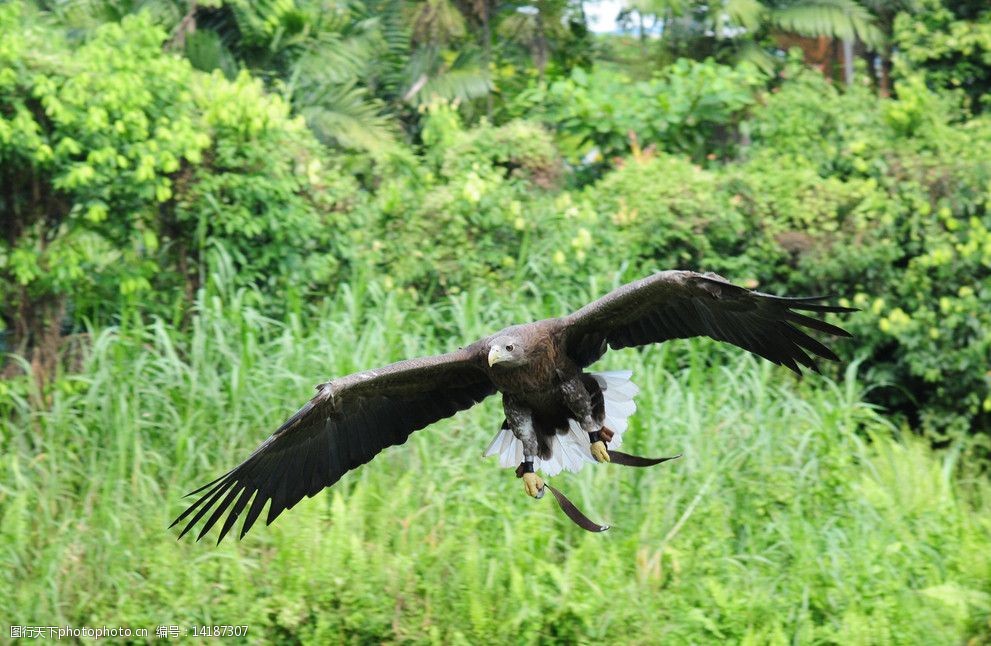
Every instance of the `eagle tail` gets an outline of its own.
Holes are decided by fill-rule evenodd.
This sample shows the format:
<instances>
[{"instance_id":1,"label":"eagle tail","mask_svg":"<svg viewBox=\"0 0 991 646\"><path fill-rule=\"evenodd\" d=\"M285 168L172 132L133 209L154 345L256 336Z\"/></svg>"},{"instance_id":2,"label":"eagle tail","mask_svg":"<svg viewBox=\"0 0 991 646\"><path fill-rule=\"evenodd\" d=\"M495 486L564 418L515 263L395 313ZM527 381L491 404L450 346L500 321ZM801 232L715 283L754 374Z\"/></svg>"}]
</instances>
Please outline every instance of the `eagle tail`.
<instances>
[{"instance_id":1,"label":"eagle tail","mask_svg":"<svg viewBox=\"0 0 991 646\"><path fill-rule=\"evenodd\" d=\"M618 448L622 442L622 437L628 427L628 418L637 409L633 400L640 390L630 379L632 370L589 373L602 391L604 411L603 426L614 433L609 442L609 449ZM577 472L587 463L596 463L591 454L588 436L575 420L570 419L567 432L555 434L550 441L550 457L536 459L534 467L549 477L555 476L563 470ZM504 427L496 435L482 457L498 456L500 467L515 468L523 461L523 446L508 427Z\"/></svg>"}]
</instances>

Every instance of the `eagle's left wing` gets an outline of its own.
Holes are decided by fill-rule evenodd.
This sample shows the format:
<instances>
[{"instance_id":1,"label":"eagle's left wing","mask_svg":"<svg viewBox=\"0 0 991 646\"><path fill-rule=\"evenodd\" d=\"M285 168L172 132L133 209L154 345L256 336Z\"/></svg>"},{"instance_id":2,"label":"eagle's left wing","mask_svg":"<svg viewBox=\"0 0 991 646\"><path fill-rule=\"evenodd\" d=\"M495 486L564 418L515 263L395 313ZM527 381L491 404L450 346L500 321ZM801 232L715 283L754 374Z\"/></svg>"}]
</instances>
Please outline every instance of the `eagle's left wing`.
<instances>
[{"instance_id":1,"label":"eagle's left wing","mask_svg":"<svg viewBox=\"0 0 991 646\"><path fill-rule=\"evenodd\" d=\"M835 353L800 329L805 327L836 336L851 336L844 329L800 312L823 313L843 313L857 310L822 303L823 297L789 298L770 295L737 286L714 274L704 274L688 271L664 271L620 287L558 321L569 356L584 368L603 355L607 345L614 349L660 342L671 339L704 336L730 343L800 373L799 364L817 371L813 355L837 361Z\"/></svg>"},{"instance_id":2,"label":"eagle's left wing","mask_svg":"<svg viewBox=\"0 0 991 646\"><path fill-rule=\"evenodd\" d=\"M228 533L241 513L248 508L239 536L245 536L269 500L268 525L284 510L291 508L305 496L310 497L334 483L348 471L366 463L386 447L404 443L412 432L470 407L496 391L485 370L486 357L479 342L463 349L442 355L406 360L382 368L349 375L318 386L318 394L269 437L239 466L190 494L203 494L173 522L172 527L196 512L181 532L180 539L211 510L197 539L201 538L227 513L218 541Z\"/></svg>"}]
</instances>

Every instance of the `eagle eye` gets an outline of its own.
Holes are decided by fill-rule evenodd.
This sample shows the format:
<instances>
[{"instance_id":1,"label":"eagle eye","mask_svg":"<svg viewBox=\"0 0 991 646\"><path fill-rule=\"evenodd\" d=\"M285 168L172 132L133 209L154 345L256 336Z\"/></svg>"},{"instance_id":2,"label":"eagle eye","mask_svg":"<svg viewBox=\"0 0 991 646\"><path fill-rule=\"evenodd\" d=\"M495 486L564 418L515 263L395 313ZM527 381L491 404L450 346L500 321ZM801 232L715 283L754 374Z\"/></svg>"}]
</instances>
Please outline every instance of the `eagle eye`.
<instances>
[{"instance_id":1,"label":"eagle eye","mask_svg":"<svg viewBox=\"0 0 991 646\"><path fill-rule=\"evenodd\" d=\"M510 352L511 352L514 350L514 346L511 344L510 344L506 346L506 350Z\"/></svg>"}]
</instances>

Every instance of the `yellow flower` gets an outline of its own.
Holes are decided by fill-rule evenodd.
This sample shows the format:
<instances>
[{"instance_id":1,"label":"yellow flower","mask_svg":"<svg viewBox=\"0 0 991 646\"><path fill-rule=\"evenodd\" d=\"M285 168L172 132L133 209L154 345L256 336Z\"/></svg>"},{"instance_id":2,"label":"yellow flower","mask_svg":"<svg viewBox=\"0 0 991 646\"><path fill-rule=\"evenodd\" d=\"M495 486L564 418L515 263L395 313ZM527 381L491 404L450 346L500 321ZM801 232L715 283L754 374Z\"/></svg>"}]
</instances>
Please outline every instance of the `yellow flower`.
<instances>
[{"instance_id":1,"label":"yellow flower","mask_svg":"<svg viewBox=\"0 0 991 646\"><path fill-rule=\"evenodd\" d=\"M476 204L480 201L485 189L485 185L484 181L479 175L474 172L470 172L467 177L463 189L463 196L469 201Z\"/></svg>"},{"instance_id":2,"label":"yellow flower","mask_svg":"<svg viewBox=\"0 0 991 646\"><path fill-rule=\"evenodd\" d=\"M307 176L308 180L311 185L316 185L320 183L321 178L322 166L320 160L314 158L307 166Z\"/></svg>"},{"instance_id":3,"label":"yellow flower","mask_svg":"<svg viewBox=\"0 0 991 646\"><path fill-rule=\"evenodd\" d=\"M579 229L576 237L572 239L571 244L574 248L580 250L589 248L592 244L592 236L590 231L583 227Z\"/></svg>"}]
</instances>

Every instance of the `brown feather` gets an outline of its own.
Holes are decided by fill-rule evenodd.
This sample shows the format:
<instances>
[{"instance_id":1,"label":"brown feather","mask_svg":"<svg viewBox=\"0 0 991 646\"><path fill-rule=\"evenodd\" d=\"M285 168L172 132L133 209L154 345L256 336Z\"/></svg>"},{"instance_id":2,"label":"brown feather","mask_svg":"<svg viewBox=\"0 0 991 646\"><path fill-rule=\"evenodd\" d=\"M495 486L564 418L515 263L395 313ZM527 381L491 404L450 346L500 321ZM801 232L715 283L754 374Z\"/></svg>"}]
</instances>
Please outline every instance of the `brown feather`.
<instances>
[{"instance_id":1,"label":"brown feather","mask_svg":"<svg viewBox=\"0 0 991 646\"><path fill-rule=\"evenodd\" d=\"M813 355L832 360L838 358L828 347L804 333L801 326L837 336L848 335L846 330L799 312L846 313L852 309L820 303L822 298L782 298L738 287L715 275L669 270L623 286L567 316L514 326L460 350L438 356L417 358L342 377L318 386L318 394L274 432L241 465L191 493L200 495L174 522L173 526L190 518L179 537L205 518L199 539L223 518L219 539L224 537L247 508L240 534L243 538L268 505L267 524L305 497L311 497L387 447L404 443L411 433L467 408L500 390L511 401L524 401L533 421L542 452L549 452L552 434L567 431L571 413L564 399L565 386L580 375L596 422L604 420L604 398L596 380L580 371L603 355L608 347L620 348L700 335L728 342L798 372L801 366L817 370ZM526 351L522 363L488 365L487 355L493 340L506 333L520 339ZM604 437L611 440L612 432L603 428Z\"/></svg>"},{"instance_id":2,"label":"brown feather","mask_svg":"<svg viewBox=\"0 0 991 646\"><path fill-rule=\"evenodd\" d=\"M354 374L320 385L316 396L291 417L240 465L220 478L192 493L205 492L173 522L173 526L193 515L180 534L180 538L205 517L199 540L227 513L217 542L227 534L253 494L254 498L241 531L241 537L249 530L268 502L267 524L305 497L310 497L334 483L348 471L367 462L386 447L404 443L412 432L469 407L496 391L485 369L485 345L480 342L465 349L439 356L410 359L378 369Z\"/></svg>"},{"instance_id":3,"label":"brown feather","mask_svg":"<svg viewBox=\"0 0 991 646\"><path fill-rule=\"evenodd\" d=\"M836 326L795 311L844 313L856 311L850 308L818 304L819 298L781 298L736 286L715 275L684 271L665 271L623 286L562 319L564 343L571 357L582 369L600 358L606 344L614 349L695 336L705 336L735 345L800 373L799 365L818 371L817 366L806 350L828 360L837 360L836 354L798 328L802 326L836 336L850 336L848 332Z\"/></svg>"}]
</instances>

